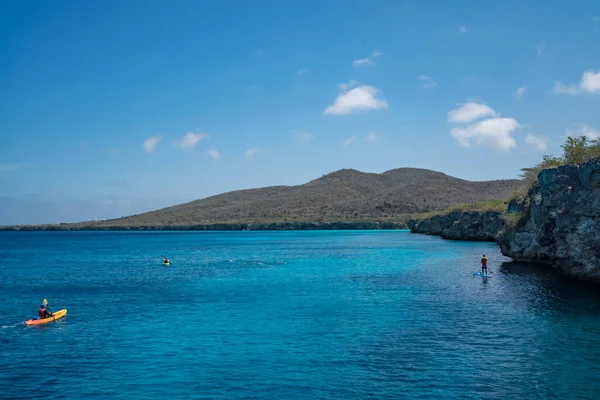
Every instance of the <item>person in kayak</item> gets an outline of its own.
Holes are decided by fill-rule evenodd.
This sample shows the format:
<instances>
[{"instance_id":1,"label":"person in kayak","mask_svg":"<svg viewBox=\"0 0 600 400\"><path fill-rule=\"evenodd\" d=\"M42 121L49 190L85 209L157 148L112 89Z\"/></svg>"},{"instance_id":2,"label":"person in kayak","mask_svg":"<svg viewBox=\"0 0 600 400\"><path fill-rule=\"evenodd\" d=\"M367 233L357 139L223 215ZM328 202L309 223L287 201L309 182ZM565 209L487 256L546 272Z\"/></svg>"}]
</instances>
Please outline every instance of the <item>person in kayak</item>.
<instances>
[{"instance_id":1,"label":"person in kayak","mask_svg":"<svg viewBox=\"0 0 600 400\"><path fill-rule=\"evenodd\" d=\"M483 255L481 261L482 274L487 274L488 270L487 269L487 263L488 259L487 259L486 255Z\"/></svg>"},{"instance_id":2,"label":"person in kayak","mask_svg":"<svg viewBox=\"0 0 600 400\"><path fill-rule=\"evenodd\" d=\"M52 314L46 304L42 304L39 309L38 311L39 317L39 319L43 319L47 318L52 317Z\"/></svg>"},{"instance_id":3,"label":"person in kayak","mask_svg":"<svg viewBox=\"0 0 600 400\"><path fill-rule=\"evenodd\" d=\"M168 258L166 257L165 256L163 263L165 264L169 264L170 262Z\"/></svg>"}]
</instances>

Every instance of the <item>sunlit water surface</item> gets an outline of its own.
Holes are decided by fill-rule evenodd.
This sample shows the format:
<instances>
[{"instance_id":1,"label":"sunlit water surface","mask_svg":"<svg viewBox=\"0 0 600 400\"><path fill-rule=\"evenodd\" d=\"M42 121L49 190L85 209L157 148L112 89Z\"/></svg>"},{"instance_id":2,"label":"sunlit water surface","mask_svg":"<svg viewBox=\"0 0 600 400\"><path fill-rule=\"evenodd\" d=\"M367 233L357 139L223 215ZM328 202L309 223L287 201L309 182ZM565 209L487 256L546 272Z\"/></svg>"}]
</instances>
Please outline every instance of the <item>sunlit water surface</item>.
<instances>
[{"instance_id":1,"label":"sunlit water surface","mask_svg":"<svg viewBox=\"0 0 600 400\"><path fill-rule=\"evenodd\" d=\"M0 398L78 399L235 398L257 399L380 399L417 398L528 399L598 398L600 391L600 290L566 279L547 268L505 263L495 244L447 241L404 231L304 231L294 232L72 232L0 233L0 255L4 261L0 275L0 297L4 311L0 317ZM47 298L54 310L68 308L68 317L47 325L27 328L22 322L35 315L42 298ZM490 258L491 279L473 276L483 252ZM164 268L160 255L170 256L173 266Z\"/></svg>"}]
</instances>

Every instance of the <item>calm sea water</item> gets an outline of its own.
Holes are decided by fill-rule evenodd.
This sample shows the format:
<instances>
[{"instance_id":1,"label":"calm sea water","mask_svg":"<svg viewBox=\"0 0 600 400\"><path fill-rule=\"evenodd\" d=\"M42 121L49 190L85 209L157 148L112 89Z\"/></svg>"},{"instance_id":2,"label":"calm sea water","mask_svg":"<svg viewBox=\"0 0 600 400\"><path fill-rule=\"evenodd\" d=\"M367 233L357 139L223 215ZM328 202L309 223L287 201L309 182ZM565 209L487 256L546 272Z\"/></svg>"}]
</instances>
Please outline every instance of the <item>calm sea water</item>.
<instances>
[{"instance_id":1,"label":"calm sea water","mask_svg":"<svg viewBox=\"0 0 600 400\"><path fill-rule=\"evenodd\" d=\"M0 318L0 398L89 399L225 398L230 399L378 399L419 398L528 399L597 398L600 388L600 290L568 280L547 269L506 263L494 244L457 242L400 231L332 231L324 232L76 232L0 233L0 255L4 261L0 273L0 298L4 310ZM68 308L68 317L45 326L27 327L20 322L36 315L41 299L47 298L54 310ZM482 252L488 255L493 277L486 280L473 275ZM161 255L168 255L174 265L165 268L161 263Z\"/></svg>"}]
</instances>

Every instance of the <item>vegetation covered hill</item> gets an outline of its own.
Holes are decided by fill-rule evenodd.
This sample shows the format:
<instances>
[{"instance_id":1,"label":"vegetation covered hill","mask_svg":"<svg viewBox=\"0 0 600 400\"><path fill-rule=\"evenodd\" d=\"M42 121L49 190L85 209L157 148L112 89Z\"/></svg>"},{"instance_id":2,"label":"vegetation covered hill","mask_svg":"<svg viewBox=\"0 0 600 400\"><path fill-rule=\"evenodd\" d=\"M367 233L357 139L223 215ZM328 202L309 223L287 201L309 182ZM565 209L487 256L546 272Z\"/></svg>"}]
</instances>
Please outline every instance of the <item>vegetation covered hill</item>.
<instances>
[{"instance_id":1,"label":"vegetation covered hill","mask_svg":"<svg viewBox=\"0 0 600 400\"><path fill-rule=\"evenodd\" d=\"M378 174L361 172L351 169L344 169L325 175L320 178L299 186L278 186L230 192L195 201L150 212L112 220L69 224L69 228L78 229L95 228L142 227L176 227L198 225L264 223L327 222L360 222L369 221L405 223L411 214L442 210L454 205L496 199L506 199L524 184L522 180L504 180L473 182L452 177L442 173L424 169L402 168Z\"/></svg>"}]
</instances>

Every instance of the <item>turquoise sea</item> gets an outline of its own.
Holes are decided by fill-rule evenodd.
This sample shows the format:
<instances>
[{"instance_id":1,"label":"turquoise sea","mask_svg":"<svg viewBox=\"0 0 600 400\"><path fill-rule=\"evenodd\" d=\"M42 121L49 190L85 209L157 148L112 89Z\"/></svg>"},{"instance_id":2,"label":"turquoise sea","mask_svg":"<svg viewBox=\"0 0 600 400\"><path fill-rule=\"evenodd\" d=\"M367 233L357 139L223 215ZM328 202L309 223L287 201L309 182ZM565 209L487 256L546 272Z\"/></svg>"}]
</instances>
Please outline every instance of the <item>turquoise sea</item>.
<instances>
[{"instance_id":1,"label":"turquoise sea","mask_svg":"<svg viewBox=\"0 0 600 400\"><path fill-rule=\"evenodd\" d=\"M493 243L456 242L402 231L330 231L246 232L36 232L0 233L0 255L4 261L0 274L0 399L416 399L439 398L484 399L594 399L600 392L600 289L564 278L549 268L508 263ZM59 322L28 328L21 322L35 316L43 298L47 298L53 310L68 308L68 315ZM491 279L474 276L482 253L490 258ZM172 260L171 268L161 265L161 254Z\"/></svg>"}]
</instances>

